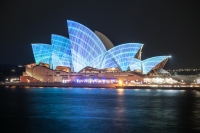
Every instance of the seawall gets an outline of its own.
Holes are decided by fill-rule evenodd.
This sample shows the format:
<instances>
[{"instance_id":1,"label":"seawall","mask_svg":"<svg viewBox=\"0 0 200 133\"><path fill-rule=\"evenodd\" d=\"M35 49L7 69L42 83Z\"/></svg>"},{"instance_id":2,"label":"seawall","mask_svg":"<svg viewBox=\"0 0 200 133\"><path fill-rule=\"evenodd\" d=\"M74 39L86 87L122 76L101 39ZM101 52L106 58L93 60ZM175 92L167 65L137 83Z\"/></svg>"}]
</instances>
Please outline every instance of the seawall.
<instances>
[{"instance_id":1,"label":"seawall","mask_svg":"<svg viewBox=\"0 0 200 133\"><path fill-rule=\"evenodd\" d=\"M27 86L32 87L82 87L97 88L115 88L116 84L88 84L72 83L6 83L4 84L0 84L0 86L10 86L23 87Z\"/></svg>"},{"instance_id":2,"label":"seawall","mask_svg":"<svg viewBox=\"0 0 200 133\"><path fill-rule=\"evenodd\" d=\"M177 85L159 85L157 84L153 85L149 85L143 84L145 85L126 86L115 84L90 84L72 83L46 83L42 82L44 83L8 83L0 84L0 88L1 86L3 87L7 86L14 87L79 87L96 88L106 88L123 89L156 89L175 90L195 90L200 91L200 86L199 84L195 85L188 84L186 85L181 84Z\"/></svg>"}]
</instances>

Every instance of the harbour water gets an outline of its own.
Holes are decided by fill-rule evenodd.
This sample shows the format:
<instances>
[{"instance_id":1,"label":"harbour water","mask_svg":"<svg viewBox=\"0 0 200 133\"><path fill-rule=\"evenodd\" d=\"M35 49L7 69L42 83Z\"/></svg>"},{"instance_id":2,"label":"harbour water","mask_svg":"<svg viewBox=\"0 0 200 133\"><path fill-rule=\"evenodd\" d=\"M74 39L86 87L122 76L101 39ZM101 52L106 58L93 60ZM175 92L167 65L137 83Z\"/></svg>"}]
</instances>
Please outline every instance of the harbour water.
<instances>
[{"instance_id":1,"label":"harbour water","mask_svg":"<svg viewBox=\"0 0 200 133\"><path fill-rule=\"evenodd\" d=\"M145 133L151 132L156 133L169 133L200 132L200 92L192 90L162 90L158 89L154 90L146 89L126 89L92 88L66 88L62 87L58 88L54 87L29 87L23 88L7 87L2 87L0 90L0 120L1 124L0 128L0 132L39 133L51 133L51 132L66 133L130 133L134 132Z\"/></svg>"}]
</instances>

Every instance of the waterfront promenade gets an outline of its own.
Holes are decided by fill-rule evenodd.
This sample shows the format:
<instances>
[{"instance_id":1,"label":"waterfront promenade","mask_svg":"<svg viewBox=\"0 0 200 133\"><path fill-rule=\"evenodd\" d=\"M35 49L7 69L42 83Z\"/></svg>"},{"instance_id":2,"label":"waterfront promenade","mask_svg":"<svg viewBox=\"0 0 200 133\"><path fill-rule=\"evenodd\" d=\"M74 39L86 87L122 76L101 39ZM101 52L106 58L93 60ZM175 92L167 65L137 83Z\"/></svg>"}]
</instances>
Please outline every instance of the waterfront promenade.
<instances>
[{"instance_id":1,"label":"waterfront promenade","mask_svg":"<svg viewBox=\"0 0 200 133\"><path fill-rule=\"evenodd\" d=\"M0 86L12 86L21 87L19 86L25 87L23 86L28 87L82 87L97 88L116 88L114 87L118 84L89 84L73 83L46 83L43 82L39 83L8 83L0 84Z\"/></svg>"},{"instance_id":2,"label":"waterfront promenade","mask_svg":"<svg viewBox=\"0 0 200 133\"><path fill-rule=\"evenodd\" d=\"M0 86L20 87L79 87L96 88L108 88L125 89L166 89L183 90L196 90L200 91L200 85L198 84L134 84L130 85L108 84L98 84L90 83L92 84L84 83L85 84L81 83L46 83L42 82L44 83L6 83L0 84Z\"/></svg>"}]
</instances>

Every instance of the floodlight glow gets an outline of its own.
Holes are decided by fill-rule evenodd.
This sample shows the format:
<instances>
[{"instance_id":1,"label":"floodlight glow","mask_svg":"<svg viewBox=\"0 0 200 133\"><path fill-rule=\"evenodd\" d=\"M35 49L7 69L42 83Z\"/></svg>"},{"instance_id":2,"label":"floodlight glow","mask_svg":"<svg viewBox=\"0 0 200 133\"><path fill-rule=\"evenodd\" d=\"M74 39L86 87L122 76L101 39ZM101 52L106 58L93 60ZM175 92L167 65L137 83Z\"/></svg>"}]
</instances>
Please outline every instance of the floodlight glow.
<instances>
[{"instance_id":1,"label":"floodlight glow","mask_svg":"<svg viewBox=\"0 0 200 133\"><path fill-rule=\"evenodd\" d=\"M120 80L119 79L119 84L122 85L122 81Z\"/></svg>"}]
</instances>

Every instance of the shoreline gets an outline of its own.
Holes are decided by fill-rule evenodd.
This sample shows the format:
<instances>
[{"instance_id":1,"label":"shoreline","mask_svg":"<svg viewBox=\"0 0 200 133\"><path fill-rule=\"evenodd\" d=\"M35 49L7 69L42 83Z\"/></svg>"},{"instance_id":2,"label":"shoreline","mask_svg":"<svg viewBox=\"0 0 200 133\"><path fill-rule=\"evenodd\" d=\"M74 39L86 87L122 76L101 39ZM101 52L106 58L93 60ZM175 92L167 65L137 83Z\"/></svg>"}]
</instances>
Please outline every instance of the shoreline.
<instances>
[{"instance_id":1,"label":"shoreline","mask_svg":"<svg viewBox=\"0 0 200 133\"><path fill-rule=\"evenodd\" d=\"M164 90L193 90L200 91L200 87L186 87L188 86L184 87L158 87L160 86L156 87L144 86L116 86L115 85L116 89L144 89L157 90L157 89Z\"/></svg>"},{"instance_id":2,"label":"shoreline","mask_svg":"<svg viewBox=\"0 0 200 133\"><path fill-rule=\"evenodd\" d=\"M127 86L127 85L109 84L88 84L70 83L3 83L5 84L0 84L0 87L7 87L5 86L14 87L79 87L96 88L106 88L123 89L155 89L172 90L195 90L200 91L200 85L198 84L164 84L147 84Z\"/></svg>"},{"instance_id":3,"label":"shoreline","mask_svg":"<svg viewBox=\"0 0 200 133\"><path fill-rule=\"evenodd\" d=\"M0 84L0 88L2 86L9 86L24 87L28 86L31 87L81 87L96 88L116 88L114 87L118 84L87 84L71 83L6 83L4 84Z\"/></svg>"}]
</instances>

